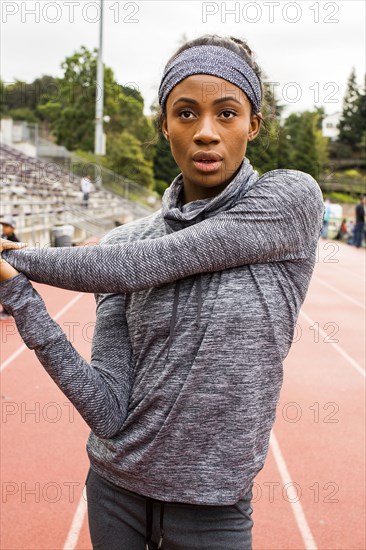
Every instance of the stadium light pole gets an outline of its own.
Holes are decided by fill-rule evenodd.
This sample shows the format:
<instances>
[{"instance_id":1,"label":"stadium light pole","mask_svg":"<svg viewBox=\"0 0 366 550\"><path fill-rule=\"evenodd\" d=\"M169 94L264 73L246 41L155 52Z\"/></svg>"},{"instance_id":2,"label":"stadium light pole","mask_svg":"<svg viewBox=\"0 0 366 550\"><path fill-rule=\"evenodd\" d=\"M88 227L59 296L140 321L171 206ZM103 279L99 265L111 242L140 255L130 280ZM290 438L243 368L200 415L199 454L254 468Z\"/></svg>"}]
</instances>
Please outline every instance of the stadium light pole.
<instances>
[{"instance_id":1,"label":"stadium light pole","mask_svg":"<svg viewBox=\"0 0 366 550\"><path fill-rule=\"evenodd\" d=\"M100 17L99 40L99 46L97 64L97 75L96 98L95 125L95 145L94 150L95 154L100 155L104 154L103 147L103 114L104 92L104 76L103 53L103 6L104 0L100 0Z\"/></svg>"}]
</instances>

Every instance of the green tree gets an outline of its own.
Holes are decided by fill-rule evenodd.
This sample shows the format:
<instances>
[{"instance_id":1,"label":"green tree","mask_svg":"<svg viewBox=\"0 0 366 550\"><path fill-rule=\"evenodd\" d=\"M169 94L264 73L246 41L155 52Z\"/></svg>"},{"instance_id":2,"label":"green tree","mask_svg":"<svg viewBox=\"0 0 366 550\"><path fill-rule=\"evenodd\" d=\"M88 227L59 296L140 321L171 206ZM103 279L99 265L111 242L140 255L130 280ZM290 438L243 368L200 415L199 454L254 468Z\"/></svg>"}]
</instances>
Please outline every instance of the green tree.
<instances>
[{"instance_id":1,"label":"green tree","mask_svg":"<svg viewBox=\"0 0 366 550\"><path fill-rule=\"evenodd\" d=\"M80 51L67 58L61 65L64 72L63 78L58 79L57 94L52 95L38 107L38 113L44 118L50 121L51 128L55 135L57 143L64 145L70 150L81 149L87 151L93 150L96 86L96 72L97 50L90 52L83 45ZM105 81L110 78L110 71L106 70Z\"/></svg>"},{"instance_id":2,"label":"green tree","mask_svg":"<svg viewBox=\"0 0 366 550\"><path fill-rule=\"evenodd\" d=\"M152 113L152 121L155 132L154 144L155 154L153 162L154 177L156 182L160 182L154 187L161 195L164 190L180 172L180 170L175 161L172 155L169 143L158 130L160 108L158 103L149 106Z\"/></svg>"},{"instance_id":3,"label":"green tree","mask_svg":"<svg viewBox=\"0 0 366 550\"><path fill-rule=\"evenodd\" d=\"M180 173L180 169L176 163L171 153L170 147L168 142L161 136L159 136L156 147L156 154L154 160L154 177L158 180L165 181L169 186L173 179Z\"/></svg>"},{"instance_id":4,"label":"green tree","mask_svg":"<svg viewBox=\"0 0 366 550\"><path fill-rule=\"evenodd\" d=\"M143 154L140 141L126 130L115 135L107 141L107 155L105 161L105 165L116 173L153 190L154 183L153 162L146 160Z\"/></svg>"},{"instance_id":5,"label":"green tree","mask_svg":"<svg viewBox=\"0 0 366 550\"><path fill-rule=\"evenodd\" d=\"M2 93L3 95L3 101L6 106L7 110L14 111L20 109L28 109L34 112L34 115L37 117L36 109L41 100L42 96L47 97L48 93L54 95L57 91L57 79L51 76L45 75L36 79L31 83L27 83L23 81L17 80L13 83L2 83L3 87Z\"/></svg>"},{"instance_id":6,"label":"green tree","mask_svg":"<svg viewBox=\"0 0 366 550\"><path fill-rule=\"evenodd\" d=\"M286 144L285 151L285 158L281 160L287 164L279 167L300 170L310 174L317 179L323 171L327 160L327 140L322 135L319 119L321 118L321 111L316 110L312 112L308 111L300 113L292 113L285 121L281 135L281 143Z\"/></svg>"},{"instance_id":7,"label":"green tree","mask_svg":"<svg viewBox=\"0 0 366 550\"><path fill-rule=\"evenodd\" d=\"M5 89L5 84L0 78L0 116L3 117L7 115L8 109L7 104L6 106Z\"/></svg>"},{"instance_id":8,"label":"green tree","mask_svg":"<svg viewBox=\"0 0 366 550\"><path fill-rule=\"evenodd\" d=\"M277 149L277 169L285 169L289 168L293 166L293 137L288 125L285 120L285 122L281 124L278 130L277 139L278 148Z\"/></svg>"},{"instance_id":9,"label":"green tree","mask_svg":"<svg viewBox=\"0 0 366 550\"><path fill-rule=\"evenodd\" d=\"M22 108L18 108L9 110L6 114L14 120L23 121L25 121L31 123L38 123L39 121L34 112L30 108L24 107Z\"/></svg>"},{"instance_id":10,"label":"green tree","mask_svg":"<svg viewBox=\"0 0 366 550\"><path fill-rule=\"evenodd\" d=\"M364 154L366 147L366 75L365 73L364 78L363 90L360 93L357 103L357 107L358 115L356 121L355 120L356 126L356 132L358 139L357 148L361 150Z\"/></svg>"},{"instance_id":11,"label":"green tree","mask_svg":"<svg viewBox=\"0 0 366 550\"><path fill-rule=\"evenodd\" d=\"M319 175L318 157L316 143L316 136L312 114L307 112L306 112L299 116L300 124L297 135L296 146L293 152L293 159L296 169L301 170L310 174L317 179Z\"/></svg>"},{"instance_id":12,"label":"green tree","mask_svg":"<svg viewBox=\"0 0 366 550\"><path fill-rule=\"evenodd\" d=\"M279 147L280 119L284 106L280 105L271 87L265 84L264 87L264 97L261 110L264 121L260 132L256 139L248 143L247 151L246 155L255 169L261 174L268 171L278 168L279 158Z\"/></svg>"},{"instance_id":13,"label":"green tree","mask_svg":"<svg viewBox=\"0 0 366 550\"><path fill-rule=\"evenodd\" d=\"M352 150L357 149L357 144L362 140L362 130L359 119L360 113L359 114L360 102L360 94L357 83L355 68L352 68L347 84L346 92L343 101L343 106L342 115L339 124L339 134L338 141L342 143L350 146Z\"/></svg>"},{"instance_id":14,"label":"green tree","mask_svg":"<svg viewBox=\"0 0 366 550\"><path fill-rule=\"evenodd\" d=\"M116 82L112 69L104 67L104 115L110 118L104 125L107 141L106 158L102 161L107 167L132 180L149 187L153 186L153 174L152 167L156 148L150 143L154 135L153 123L144 115L144 101L139 91L134 88L120 85ZM48 121L58 143L73 151L78 149L89 153L94 150L95 108L95 99L97 92L96 74L97 64L97 50L89 51L84 46L62 63L63 77L58 80L57 93L46 98L43 95L36 111L43 120Z\"/></svg>"},{"instance_id":15,"label":"green tree","mask_svg":"<svg viewBox=\"0 0 366 550\"><path fill-rule=\"evenodd\" d=\"M112 135L126 130L137 138L141 142L146 160L153 160L155 154L154 147L150 145L154 135L154 128L153 123L149 118L144 115L144 101L139 91L133 88L124 86L114 83L113 87L110 91L106 93L105 104L105 110L111 118L107 129Z\"/></svg>"},{"instance_id":16,"label":"green tree","mask_svg":"<svg viewBox=\"0 0 366 550\"><path fill-rule=\"evenodd\" d=\"M47 98L38 108L39 115L48 120L59 144L63 144L70 150L80 149L86 151L94 150L95 102L97 91L96 73L97 69L97 49L90 51L82 45L80 50L65 60L61 66L64 72L63 77L58 80L57 93ZM151 136L151 130L143 114L143 99L139 92L130 88L121 86L115 81L112 69L104 67L104 115L110 116L110 122L104 125L104 133L114 135L127 129L141 141Z\"/></svg>"}]
</instances>

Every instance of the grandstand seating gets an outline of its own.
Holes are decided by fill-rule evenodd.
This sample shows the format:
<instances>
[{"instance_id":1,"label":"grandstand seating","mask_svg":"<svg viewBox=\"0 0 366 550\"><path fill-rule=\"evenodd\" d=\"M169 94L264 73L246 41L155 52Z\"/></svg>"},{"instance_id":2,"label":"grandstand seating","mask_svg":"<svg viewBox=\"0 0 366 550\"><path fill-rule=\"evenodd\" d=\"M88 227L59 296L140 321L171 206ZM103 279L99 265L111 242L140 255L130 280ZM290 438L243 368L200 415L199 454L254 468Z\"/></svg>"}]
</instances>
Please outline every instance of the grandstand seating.
<instances>
[{"instance_id":1,"label":"grandstand seating","mask_svg":"<svg viewBox=\"0 0 366 550\"><path fill-rule=\"evenodd\" d=\"M80 178L60 164L30 157L7 145L0 144L0 181L1 185L0 204L0 215L11 214L17 222L17 236L30 244L40 243L42 245L52 243L52 227L67 224L72 225L75 230L73 245L91 236L101 235L117 225L153 213L152 209L142 204L128 200L102 186L96 186L90 195L88 210L82 206L82 193L80 187Z\"/></svg>"}]
</instances>

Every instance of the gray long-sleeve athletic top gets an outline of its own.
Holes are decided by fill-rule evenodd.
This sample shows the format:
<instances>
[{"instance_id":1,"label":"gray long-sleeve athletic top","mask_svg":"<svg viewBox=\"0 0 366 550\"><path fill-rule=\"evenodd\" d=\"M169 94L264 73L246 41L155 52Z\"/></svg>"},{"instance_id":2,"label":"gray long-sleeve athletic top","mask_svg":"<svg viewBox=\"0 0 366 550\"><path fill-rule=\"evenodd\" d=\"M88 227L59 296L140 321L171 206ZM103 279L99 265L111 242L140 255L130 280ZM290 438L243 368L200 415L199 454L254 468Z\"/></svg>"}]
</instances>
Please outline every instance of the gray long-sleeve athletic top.
<instances>
[{"instance_id":1,"label":"gray long-sleeve athletic top","mask_svg":"<svg viewBox=\"0 0 366 550\"><path fill-rule=\"evenodd\" d=\"M181 206L182 174L178 175L164 194L161 211L111 230L97 246L11 250L3 253L4 258L22 273L0 284L0 300L13 315L23 340L35 353L49 374L75 406L91 428L87 449L92 468L103 477L126 489L161 500L205 504L233 504L246 493L256 475L264 464L283 377L282 363L290 348L300 307L304 301L316 260L316 251L323 218L323 199L319 186L310 175L294 170L273 170L259 177L246 158L238 173L226 188L214 198L194 201ZM72 290L95 293L97 312L90 365L77 353L58 324L51 319L40 296L28 279Z\"/></svg>"}]
</instances>

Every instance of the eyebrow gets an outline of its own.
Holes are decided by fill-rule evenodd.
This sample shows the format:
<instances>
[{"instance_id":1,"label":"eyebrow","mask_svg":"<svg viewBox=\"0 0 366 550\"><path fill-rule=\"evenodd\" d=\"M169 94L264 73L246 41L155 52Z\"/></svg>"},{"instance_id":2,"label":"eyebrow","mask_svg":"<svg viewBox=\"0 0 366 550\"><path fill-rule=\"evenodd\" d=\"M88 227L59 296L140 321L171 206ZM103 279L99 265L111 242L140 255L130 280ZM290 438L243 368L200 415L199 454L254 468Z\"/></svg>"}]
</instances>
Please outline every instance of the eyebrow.
<instances>
[{"instance_id":1,"label":"eyebrow","mask_svg":"<svg viewBox=\"0 0 366 550\"><path fill-rule=\"evenodd\" d=\"M234 97L230 96L226 96L226 97L219 98L213 101L213 105L224 102L230 100L235 102L240 105L242 105L242 103ZM174 102L172 106L174 106L178 103L180 102L184 102L193 104L197 104L199 103L195 100L191 98L185 97L181 97Z\"/></svg>"}]
</instances>

